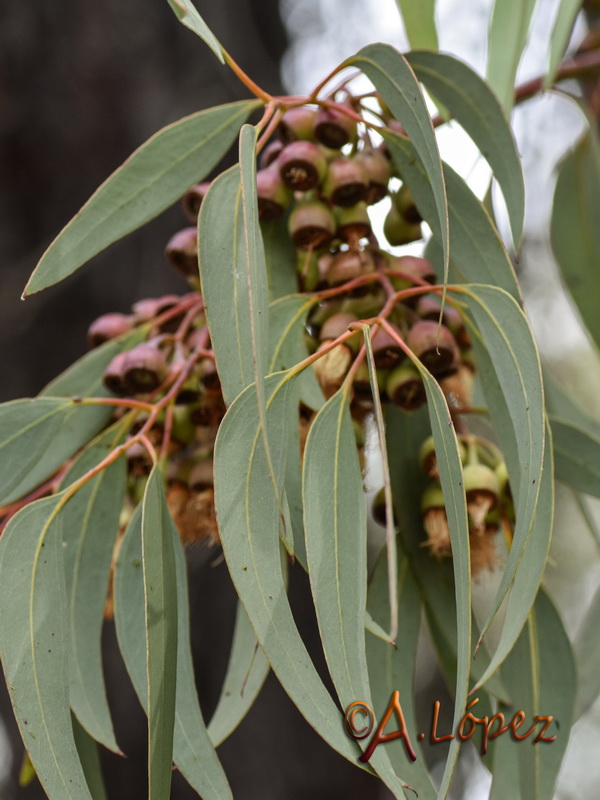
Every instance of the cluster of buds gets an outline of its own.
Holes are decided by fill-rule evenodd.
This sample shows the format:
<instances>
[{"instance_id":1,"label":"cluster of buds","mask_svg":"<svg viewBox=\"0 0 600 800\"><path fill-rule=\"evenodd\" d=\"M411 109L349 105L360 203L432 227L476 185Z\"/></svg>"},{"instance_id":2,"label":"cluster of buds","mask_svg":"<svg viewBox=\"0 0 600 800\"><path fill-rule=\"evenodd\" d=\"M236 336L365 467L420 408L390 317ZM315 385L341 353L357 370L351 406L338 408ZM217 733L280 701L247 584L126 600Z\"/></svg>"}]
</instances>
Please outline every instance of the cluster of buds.
<instances>
[{"instance_id":1,"label":"cluster of buds","mask_svg":"<svg viewBox=\"0 0 600 800\"><path fill-rule=\"evenodd\" d=\"M463 482L466 498L468 516L472 574L476 575L484 569L492 569L496 562L494 535L502 528L509 530L514 514L506 466L501 454L494 444L484 439L470 435L459 437L459 448L463 469ZM432 480L421 497L423 526L428 538L424 544L436 558L443 559L451 555L451 541L443 493L440 485L437 459L432 436L421 445L420 456L420 468Z\"/></svg>"}]
</instances>

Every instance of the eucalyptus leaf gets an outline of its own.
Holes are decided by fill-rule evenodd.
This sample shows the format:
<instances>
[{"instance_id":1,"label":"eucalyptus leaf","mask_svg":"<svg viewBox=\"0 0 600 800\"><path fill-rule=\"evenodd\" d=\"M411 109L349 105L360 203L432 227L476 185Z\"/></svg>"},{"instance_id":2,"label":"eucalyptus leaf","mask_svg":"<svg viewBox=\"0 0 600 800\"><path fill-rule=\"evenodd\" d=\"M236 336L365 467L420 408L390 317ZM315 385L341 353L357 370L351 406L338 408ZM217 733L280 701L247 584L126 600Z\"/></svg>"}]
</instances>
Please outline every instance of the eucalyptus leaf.
<instances>
[{"instance_id":1,"label":"eucalyptus leaf","mask_svg":"<svg viewBox=\"0 0 600 800\"><path fill-rule=\"evenodd\" d=\"M77 718L73 716L72 718L74 738L83 769L90 792L94 800L108 800L104 783L101 766L97 743L78 722Z\"/></svg>"},{"instance_id":2,"label":"eucalyptus leaf","mask_svg":"<svg viewBox=\"0 0 600 800\"><path fill-rule=\"evenodd\" d=\"M544 88L547 89L551 87L555 79L558 68L567 48L577 15L581 8L582 4L582 0L562 0L558 4L550 44L549 60L547 72L544 81Z\"/></svg>"},{"instance_id":3,"label":"eucalyptus leaf","mask_svg":"<svg viewBox=\"0 0 600 800\"><path fill-rule=\"evenodd\" d=\"M589 433L580 427L555 417L550 417L552 431L555 460L556 478L577 490L593 496L600 498L600 438Z\"/></svg>"},{"instance_id":4,"label":"eucalyptus leaf","mask_svg":"<svg viewBox=\"0 0 600 800\"><path fill-rule=\"evenodd\" d=\"M282 218L276 220L264 222L260 225L265 251L266 268L268 277L269 297L271 302L288 295L294 294L297 290L296 251L287 229L287 215Z\"/></svg>"},{"instance_id":5,"label":"eucalyptus leaf","mask_svg":"<svg viewBox=\"0 0 600 800\"><path fill-rule=\"evenodd\" d=\"M113 751L120 751L115 739L108 705L102 667L101 637L113 550L119 526L119 518L126 486L126 466L124 458L120 458L80 488L66 504L62 512L65 579L69 604L70 642L70 700L72 709L83 727L94 739ZM99 464L119 444L123 434L122 422L106 432L89 446L77 459L64 477L61 486L67 487Z\"/></svg>"},{"instance_id":6,"label":"eucalyptus leaf","mask_svg":"<svg viewBox=\"0 0 600 800\"><path fill-rule=\"evenodd\" d=\"M597 266L600 255L600 150L597 132L594 127L585 134L574 149L565 156L559 167L554 197L551 224L551 236L553 249L565 283L571 294L583 321L596 345L600 348L600 318L597 307L597 299L600 288Z\"/></svg>"},{"instance_id":7,"label":"eucalyptus leaf","mask_svg":"<svg viewBox=\"0 0 600 800\"><path fill-rule=\"evenodd\" d=\"M600 616L600 588L595 593L592 601L586 613L574 643L578 675L577 701L575 719L577 719L591 707L600 693L600 670L597 669L600 662L600 627L598 623Z\"/></svg>"},{"instance_id":8,"label":"eucalyptus leaf","mask_svg":"<svg viewBox=\"0 0 600 800\"><path fill-rule=\"evenodd\" d=\"M395 0L400 10L409 43L412 49L423 48L434 50L438 50L438 40L435 19L435 0L420 0L419 4L411 0Z\"/></svg>"},{"instance_id":9,"label":"eucalyptus leaf","mask_svg":"<svg viewBox=\"0 0 600 800\"><path fill-rule=\"evenodd\" d=\"M503 191L509 215L514 242L518 246L522 234L525 205L525 189L520 159L513 134L499 103L486 82L465 63L450 55L431 52L413 52L405 56L417 77L436 98L442 102L450 113L470 136L488 162ZM451 192L447 188L449 205Z\"/></svg>"},{"instance_id":10,"label":"eucalyptus leaf","mask_svg":"<svg viewBox=\"0 0 600 800\"><path fill-rule=\"evenodd\" d=\"M518 66L527 42L530 24L536 0L495 0L490 24L488 40L488 54L486 76L492 88L496 93L508 117L514 102L514 89Z\"/></svg>"},{"instance_id":11,"label":"eucalyptus leaf","mask_svg":"<svg viewBox=\"0 0 600 800\"><path fill-rule=\"evenodd\" d=\"M197 10L190 0L167 0L173 11L177 17L183 24L199 36L210 48L221 62L225 64L222 47Z\"/></svg>"},{"instance_id":12,"label":"eucalyptus leaf","mask_svg":"<svg viewBox=\"0 0 600 800\"><path fill-rule=\"evenodd\" d=\"M448 264L449 250L448 207L443 172L437 142L428 109L417 80L409 64L401 54L389 45L383 44L372 44L363 48L354 56L344 62L345 66L358 66L374 84L393 114L403 125L411 141L418 160L422 166L429 182L436 213L436 228L440 234L444 256L444 275Z\"/></svg>"},{"instance_id":13,"label":"eucalyptus leaf","mask_svg":"<svg viewBox=\"0 0 600 800\"><path fill-rule=\"evenodd\" d=\"M257 641L242 603L238 601L232 645L227 670L218 703L207 729L211 741L215 747L225 740L237 727L250 709L260 691L269 672L269 665Z\"/></svg>"},{"instance_id":14,"label":"eucalyptus leaf","mask_svg":"<svg viewBox=\"0 0 600 800\"><path fill-rule=\"evenodd\" d=\"M448 165L444 163L444 172L448 202L450 247L451 253L450 280L487 283L503 288L520 302L521 296L513 266L496 229L487 211L462 178ZM443 269L443 250L439 239L440 235L434 200L427 174L416 158L413 144L394 133L385 131L383 135L394 162L401 172L422 215L432 227L435 237L427 244L428 256L439 269Z\"/></svg>"},{"instance_id":15,"label":"eucalyptus leaf","mask_svg":"<svg viewBox=\"0 0 600 800\"><path fill-rule=\"evenodd\" d=\"M175 557L177 596L177 688L173 742L173 759L189 784L207 800L230 799L231 793L225 775L207 734L200 709L194 678L189 629L189 604L185 558L177 532L171 522L170 528ZM142 567L141 506L137 506L121 544L115 569L114 587L116 631L120 650L133 685L142 706L147 709L147 687L144 594Z\"/></svg>"},{"instance_id":16,"label":"eucalyptus leaf","mask_svg":"<svg viewBox=\"0 0 600 800\"><path fill-rule=\"evenodd\" d=\"M261 103L247 100L220 106L193 114L163 128L142 145L104 182L46 250L25 288L24 295L32 294L62 280L111 244L151 220L177 200L191 185L201 180L225 155L245 119Z\"/></svg>"},{"instance_id":17,"label":"eucalyptus leaf","mask_svg":"<svg viewBox=\"0 0 600 800\"><path fill-rule=\"evenodd\" d=\"M380 717L387 706L393 691L399 690L402 709L411 743L417 756L414 762L408 758L404 741L393 741L385 745L388 756L397 773L410 775L411 784L421 800L435 800L437 793L433 786L422 750L416 735L417 727L415 700L416 657L421 619L422 606L417 585L411 572L408 557L399 549L397 555L399 623L398 638L399 646L395 647L373 636L367 636L367 656L371 695L375 711ZM390 618L388 591L387 553L384 548L379 556L369 583L367 599L367 606L373 616L384 628L389 628Z\"/></svg>"},{"instance_id":18,"label":"eucalyptus leaf","mask_svg":"<svg viewBox=\"0 0 600 800\"><path fill-rule=\"evenodd\" d=\"M104 414L99 416L96 407L84 405L69 398L45 397L17 400L0 405L0 504L7 504L26 495L54 473L62 464L97 433L105 420Z\"/></svg>"},{"instance_id":19,"label":"eucalyptus leaf","mask_svg":"<svg viewBox=\"0 0 600 800\"><path fill-rule=\"evenodd\" d=\"M81 765L74 739L69 704L69 667L68 600L65 587L60 509L65 495L56 495L30 503L15 515L8 524L0 541L0 649L6 681L16 720L36 772L50 800L92 800Z\"/></svg>"}]
</instances>

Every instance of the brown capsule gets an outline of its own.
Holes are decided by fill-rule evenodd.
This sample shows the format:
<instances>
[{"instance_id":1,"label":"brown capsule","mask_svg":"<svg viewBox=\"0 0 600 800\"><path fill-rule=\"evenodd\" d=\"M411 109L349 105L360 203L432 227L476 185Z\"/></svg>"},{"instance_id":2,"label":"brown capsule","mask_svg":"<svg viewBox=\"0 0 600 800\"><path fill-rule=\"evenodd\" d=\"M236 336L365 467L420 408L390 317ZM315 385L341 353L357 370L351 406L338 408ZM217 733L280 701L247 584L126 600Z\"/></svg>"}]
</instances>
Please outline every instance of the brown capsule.
<instances>
[{"instance_id":1,"label":"brown capsule","mask_svg":"<svg viewBox=\"0 0 600 800\"><path fill-rule=\"evenodd\" d=\"M374 261L370 253L367 251L344 250L337 253L330 262L327 273L327 283L332 287L341 285L356 278L373 273L375 269Z\"/></svg>"},{"instance_id":2,"label":"brown capsule","mask_svg":"<svg viewBox=\"0 0 600 800\"><path fill-rule=\"evenodd\" d=\"M412 326L407 337L407 344L433 376L447 376L457 369L460 362L460 354L452 333L443 325L439 326L437 322L426 320L421 320Z\"/></svg>"},{"instance_id":3,"label":"brown capsule","mask_svg":"<svg viewBox=\"0 0 600 800\"><path fill-rule=\"evenodd\" d=\"M418 408L426 403L426 394L423 382L417 369L412 362L407 362L397 367L390 372L388 376L386 391L388 396L393 403L404 410L410 411Z\"/></svg>"},{"instance_id":4,"label":"brown capsule","mask_svg":"<svg viewBox=\"0 0 600 800\"><path fill-rule=\"evenodd\" d=\"M338 313L333 315L325 321L321 329L319 336L320 341L337 339L340 336L348 331L350 325L357 320L356 315L349 313Z\"/></svg>"},{"instance_id":5,"label":"brown capsule","mask_svg":"<svg viewBox=\"0 0 600 800\"><path fill-rule=\"evenodd\" d=\"M176 295L166 295L159 298L146 298L137 302L132 306L133 318L136 324L147 322L174 307L178 304L181 298Z\"/></svg>"},{"instance_id":6,"label":"brown capsule","mask_svg":"<svg viewBox=\"0 0 600 800\"><path fill-rule=\"evenodd\" d=\"M458 310L445 302L442 322L451 331L455 338L459 347L463 346L461 343L468 335L465 329L462 318ZM440 316L441 302L440 298L429 295L424 295L418 298L416 305L416 310L421 318L427 320L438 321Z\"/></svg>"},{"instance_id":7,"label":"brown capsule","mask_svg":"<svg viewBox=\"0 0 600 800\"><path fill-rule=\"evenodd\" d=\"M314 119L314 134L317 140L327 147L337 150L349 143L355 143L357 139L357 122L350 116L337 109L329 108L320 108L317 112ZM352 111L349 105L347 110Z\"/></svg>"},{"instance_id":8,"label":"brown capsule","mask_svg":"<svg viewBox=\"0 0 600 800\"><path fill-rule=\"evenodd\" d=\"M377 203L387 195L388 191L388 184L392 174L390 163L383 153L378 150L371 147L366 147L356 155L354 160L362 166L368 181L365 202L369 205Z\"/></svg>"},{"instance_id":9,"label":"brown capsule","mask_svg":"<svg viewBox=\"0 0 600 800\"><path fill-rule=\"evenodd\" d=\"M354 244L370 235L372 231L371 224L366 204L361 202L351 207L336 207L334 211L337 223L337 236L344 241Z\"/></svg>"},{"instance_id":10,"label":"brown capsule","mask_svg":"<svg viewBox=\"0 0 600 800\"><path fill-rule=\"evenodd\" d=\"M296 248L303 250L325 248L332 241L336 228L336 221L331 211L325 204L318 201L311 201L297 205L289 216L288 223L288 230Z\"/></svg>"},{"instance_id":11,"label":"brown capsule","mask_svg":"<svg viewBox=\"0 0 600 800\"><path fill-rule=\"evenodd\" d=\"M384 220L384 235L391 246L402 246L420 240L422 237L421 225L410 223L402 217L394 205L392 205L389 210Z\"/></svg>"},{"instance_id":12,"label":"brown capsule","mask_svg":"<svg viewBox=\"0 0 600 800\"><path fill-rule=\"evenodd\" d=\"M185 276L198 276L197 239L197 231L195 227L188 227L173 235L169 241L165 250L165 254L170 265Z\"/></svg>"},{"instance_id":13,"label":"brown capsule","mask_svg":"<svg viewBox=\"0 0 600 800\"><path fill-rule=\"evenodd\" d=\"M313 130L315 119L316 109L306 106L300 106L286 111L277 130L282 141L287 144L297 140L314 141L314 135Z\"/></svg>"},{"instance_id":14,"label":"brown capsule","mask_svg":"<svg viewBox=\"0 0 600 800\"><path fill-rule=\"evenodd\" d=\"M326 353L313 364L313 368L324 392L327 397L331 396L340 388L352 362L353 356L351 349L345 343L341 343L330 350ZM320 350L327 346L329 342L323 342L317 350Z\"/></svg>"},{"instance_id":15,"label":"brown capsule","mask_svg":"<svg viewBox=\"0 0 600 800\"><path fill-rule=\"evenodd\" d=\"M342 157L330 162L326 177L323 184L322 193L325 198L335 205L345 207L351 207L362 201L366 195L368 180L364 169L360 163L353 159Z\"/></svg>"},{"instance_id":16,"label":"brown capsule","mask_svg":"<svg viewBox=\"0 0 600 800\"><path fill-rule=\"evenodd\" d=\"M306 141L296 141L287 145L281 153L277 161L277 167L284 183L292 190L304 192L315 188L322 183L327 173L327 160L320 148L316 144Z\"/></svg>"},{"instance_id":17,"label":"brown capsule","mask_svg":"<svg viewBox=\"0 0 600 800\"><path fill-rule=\"evenodd\" d=\"M375 365L377 369L389 369L396 366L406 358L405 353L393 336L385 329L379 328L372 340L373 353ZM392 327L400 338L403 338L400 332L394 325Z\"/></svg>"},{"instance_id":18,"label":"brown capsule","mask_svg":"<svg viewBox=\"0 0 600 800\"><path fill-rule=\"evenodd\" d=\"M97 318L90 326L88 330L88 340L90 348L94 348L110 340L129 332L133 326L133 321L131 316L119 313L108 313Z\"/></svg>"},{"instance_id":19,"label":"brown capsule","mask_svg":"<svg viewBox=\"0 0 600 800\"><path fill-rule=\"evenodd\" d=\"M259 164L261 169L264 169L274 164L284 148L284 144L279 140L274 140L268 144L260 154Z\"/></svg>"},{"instance_id":20,"label":"brown capsule","mask_svg":"<svg viewBox=\"0 0 600 800\"><path fill-rule=\"evenodd\" d=\"M112 393L118 396L125 395L127 391L124 382L124 366L127 353L123 352L116 355L111 361L105 370L103 377L103 381L107 389Z\"/></svg>"},{"instance_id":21,"label":"brown capsule","mask_svg":"<svg viewBox=\"0 0 600 800\"><path fill-rule=\"evenodd\" d=\"M450 556L452 552L449 528L443 493L439 484L434 483L427 488L422 496L421 507L423 518L423 525L428 537L425 543L429 548L432 555L439 559Z\"/></svg>"},{"instance_id":22,"label":"brown capsule","mask_svg":"<svg viewBox=\"0 0 600 800\"><path fill-rule=\"evenodd\" d=\"M258 171L256 176L258 209L259 218L265 222L274 220L282 216L289 205L291 201L291 193L288 187L284 183L276 166L264 169Z\"/></svg>"},{"instance_id":23,"label":"brown capsule","mask_svg":"<svg viewBox=\"0 0 600 800\"><path fill-rule=\"evenodd\" d=\"M152 460L145 446L138 442L134 442L127 450L127 457L129 473L135 477L141 477L149 475L152 469Z\"/></svg>"},{"instance_id":24,"label":"brown capsule","mask_svg":"<svg viewBox=\"0 0 600 800\"><path fill-rule=\"evenodd\" d=\"M212 487L214 482L213 473L213 466L212 459L205 459L196 463L190 472L188 479L188 484L191 490L198 492Z\"/></svg>"},{"instance_id":25,"label":"brown capsule","mask_svg":"<svg viewBox=\"0 0 600 800\"><path fill-rule=\"evenodd\" d=\"M421 223L423 219L406 184L403 184L399 191L393 195L392 199L396 208L402 217L408 222L412 224Z\"/></svg>"},{"instance_id":26,"label":"brown capsule","mask_svg":"<svg viewBox=\"0 0 600 800\"><path fill-rule=\"evenodd\" d=\"M211 184L210 182L201 182L191 187L182 197L182 210L191 223L196 223L201 204Z\"/></svg>"},{"instance_id":27,"label":"brown capsule","mask_svg":"<svg viewBox=\"0 0 600 800\"><path fill-rule=\"evenodd\" d=\"M150 343L142 343L126 353L126 357L124 361L124 369L123 382L128 393L134 394L143 394L153 391L165 380L168 374L168 367L163 352Z\"/></svg>"}]
</instances>

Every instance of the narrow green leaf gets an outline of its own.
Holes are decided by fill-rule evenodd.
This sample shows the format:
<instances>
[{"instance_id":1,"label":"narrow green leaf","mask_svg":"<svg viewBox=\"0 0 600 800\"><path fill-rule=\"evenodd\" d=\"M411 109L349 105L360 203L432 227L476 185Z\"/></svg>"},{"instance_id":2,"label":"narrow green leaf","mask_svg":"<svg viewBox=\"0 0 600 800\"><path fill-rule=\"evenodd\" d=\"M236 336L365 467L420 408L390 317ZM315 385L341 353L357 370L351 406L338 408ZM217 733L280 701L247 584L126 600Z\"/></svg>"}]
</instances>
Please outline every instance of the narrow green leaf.
<instances>
[{"instance_id":1,"label":"narrow green leaf","mask_svg":"<svg viewBox=\"0 0 600 800\"><path fill-rule=\"evenodd\" d=\"M600 437L600 422L588 414L581 404L581 398L578 398L576 393L572 391L567 394L568 384L560 383L552 374L549 368L542 362L542 371L544 386L545 405L549 415L571 424L583 430L587 430L596 438Z\"/></svg>"},{"instance_id":2,"label":"narrow green leaf","mask_svg":"<svg viewBox=\"0 0 600 800\"><path fill-rule=\"evenodd\" d=\"M444 256L444 276L447 269L449 254L448 210L443 172L436 138L427 107L418 82L408 62L398 51L386 44L372 44L363 48L354 56L345 62L346 66L356 65L363 71L381 94L396 119L400 120L411 141L419 163L421 163L428 180L436 211L436 229L440 234Z\"/></svg>"},{"instance_id":3,"label":"narrow green leaf","mask_svg":"<svg viewBox=\"0 0 600 800\"><path fill-rule=\"evenodd\" d=\"M174 761L190 785L207 800L226 800L231 794L225 775L207 734L200 709L195 683L189 632L189 601L185 557L175 526L170 522L175 557L178 622L177 645L177 688L173 745ZM141 506L134 513L121 545L115 571L114 588L116 629L120 650L140 703L147 710L147 688L144 599L144 587L142 569Z\"/></svg>"},{"instance_id":4,"label":"narrow green leaf","mask_svg":"<svg viewBox=\"0 0 600 800\"><path fill-rule=\"evenodd\" d=\"M551 434L547 432L548 439L544 454L544 463L540 481L539 495L530 534L527 539L521 560L518 565L510 591L503 626L491 660L477 682L472 692L485 684L510 653L521 632L533 605L544 573L551 541L554 511L554 482Z\"/></svg>"},{"instance_id":5,"label":"narrow green leaf","mask_svg":"<svg viewBox=\"0 0 600 800\"><path fill-rule=\"evenodd\" d=\"M461 296L466 302L477 326L478 334L473 334L483 387L496 434L502 443L516 509L516 521L513 540L503 575L492 608L482 629L481 640L495 616L513 580L531 530L539 492L545 440L545 425L540 361L533 336L526 317L514 299L497 287L470 284L461 291ZM491 357L485 360L485 349ZM484 346L477 341L479 335Z\"/></svg>"},{"instance_id":6,"label":"narrow green leaf","mask_svg":"<svg viewBox=\"0 0 600 800\"><path fill-rule=\"evenodd\" d=\"M170 794L173 754L173 732L175 716L177 659L177 584L172 529L173 524L168 511L162 476L159 468L155 465L148 479L142 504L142 553L145 605L146 635L146 658L148 682L148 754L149 800L168 800Z\"/></svg>"},{"instance_id":7,"label":"narrow green leaf","mask_svg":"<svg viewBox=\"0 0 600 800\"><path fill-rule=\"evenodd\" d=\"M261 222L261 230L265 251L266 266L268 278L269 294L270 301L293 294L298 290L296 267L296 250L287 230L287 215L280 219L267 222Z\"/></svg>"},{"instance_id":8,"label":"narrow green leaf","mask_svg":"<svg viewBox=\"0 0 600 800\"><path fill-rule=\"evenodd\" d=\"M508 117L514 103L514 89L518 66L527 41L530 24L536 0L495 0L488 37L488 56L486 72L487 79L497 95Z\"/></svg>"},{"instance_id":9,"label":"narrow green leaf","mask_svg":"<svg viewBox=\"0 0 600 800\"><path fill-rule=\"evenodd\" d=\"M522 234L525 205L524 180L519 156L513 134L500 105L486 82L465 63L450 55L430 52L410 52L406 57L416 76L436 98L440 100L472 139L488 162L502 189L508 210L514 242L518 247ZM451 191L447 188L449 205Z\"/></svg>"},{"instance_id":10,"label":"narrow green leaf","mask_svg":"<svg viewBox=\"0 0 600 800\"><path fill-rule=\"evenodd\" d=\"M62 280L111 244L151 220L177 200L193 183L202 179L220 160L227 151L245 119L260 103L256 101L242 101L217 107L191 115L160 130L130 156L97 190L47 249L28 282L23 295L32 294Z\"/></svg>"},{"instance_id":11,"label":"narrow green leaf","mask_svg":"<svg viewBox=\"0 0 600 800\"><path fill-rule=\"evenodd\" d=\"M597 299L600 289L597 266L600 256L600 146L595 128L586 133L575 148L561 161L555 190L551 224L552 245L565 282L576 304L582 319L597 346L600 347L600 318L597 307Z\"/></svg>"},{"instance_id":12,"label":"narrow green leaf","mask_svg":"<svg viewBox=\"0 0 600 800\"><path fill-rule=\"evenodd\" d=\"M262 648L273 670L296 706L318 733L336 750L354 763L360 754L359 747L345 734L339 710L319 678L296 627L288 601L281 569L279 540L283 518L280 511L280 497L284 478L286 430L289 418L289 403L294 399L289 386L295 374L289 371L266 378L268 438L276 445L272 452L272 467L279 481L276 488L269 477L254 387L249 387L233 402L219 428L215 449L215 499L224 553L232 579Z\"/></svg>"},{"instance_id":13,"label":"narrow green leaf","mask_svg":"<svg viewBox=\"0 0 600 800\"><path fill-rule=\"evenodd\" d=\"M544 722L538 722L532 734L524 741L513 741L508 733L490 743L489 753L494 753L494 780L492 798L506 798L506 787L504 781L507 766L515 767L514 751L517 755L520 796L529 800L553 800L556 780L566 749L573 720L576 689L575 662L569 641L559 616L545 592L541 589L527 624L502 668L503 678L512 695L513 705L500 707L508 723L521 709L526 715L519 733L521 737L532 727L536 715L554 717L543 736L548 737L556 736L556 740L550 743L539 742L534 744L535 736L541 732ZM502 739L507 739L503 744L504 754L508 756L508 764L504 764L494 751Z\"/></svg>"},{"instance_id":14,"label":"narrow green leaf","mask_svg":"<svg viewBox=\"0 0 600 800\"><path fill-rule=\"evenodd\" d=\"M257 641L242 603L238 602L232 645L227 670L218 703L207 729L209 737L215 747L225 740L237 727L250 709L259 693L269 672L269 665Z\"/></svg>"},{"instance_id":15,"label":"narrow green leaf","mask_svg":"<svg viewBox=\"0 0 600 800\"><path fill-rule=\"evenodd\" d=\"M600 627L598 623L600 616L600 587L596 592L592 601L586 613L582 624L578 632L574 645L576 657L578 677L577 703L575 719L577 719L590 708L600 693L600 671L598 667L600 660Z\"/></svg>"},{"instance_id":16,"label":"narrow green leaf","mask_svg":"<svg viewBox=\"0 0 600 800\"><path fill-rule=\"evenodd\" d=\"M433 786L422 750L416 735L417 727L414 692L416 657L421 619L422 606L417 587L405 554L398 550L397 557L399 623L398 638L399 647L395 647L373 636L367 636L367 656L373 711L380 718L388 704L393 691L398 690L400 694L400 701L411 743L418 758L413 762L408 758L404 741L394 741L385 745L388 756L397 773L410 775L410 783L421 800L435 800L437 794ZM367 600L368 608L374 617L387 629L390 625L387 554L384 548L379 557L369 584Z\"/></svg>"},{"instance_id":17,"label":"narrow green leaf","mask_svg":"<svg viewBox=\"0 0 600 800\"><path fill-rule=\"evenodd\" d=\"M411 0L396 0L401 14L408 41L411 49L421 48L434 50L438 50L438 40L435 19L435 0L420 0L419 4Z\"/></svg>"},{"instance_id":18,"label":"narrow green leaf","mask_svg":"<svg viewBox=\"0 0 600 800\"><path fill-rule=\"evenodd\" d=\"M108 705L102 667L101 635L113 550L119 526L119 520L126 484L126 466L124 458L120 458L79 489L67 503L62 513L65 579L69 603L70 645L70 700L72 709L83 727L94 739L113 751L120 751L115 738ZM65 488L100 463L120 441L123 433L122 424L104 433L77 458L60 485Z\"/></svg>"},{"instance_id":19,"label":"narrow green leaf","mask_svg":"<svg viewBox=\"0 0 600 800\"><path fill-rule=\"evenodd\" d=\"M74 453L95 435L104 422L104 414L99 418L96 407L84 406L68 398L54 397L40 397L13 401L0 405L0 504L7 504L25 495L49 477Z\"/></svg>"},{"instance_id":20,"label":"narrow green leaf","mask_svg":"<svg viewBox=\"0 0 600 800\"><path fill-rule=\"evenodd\" d=\"M487 211L460 176L444 163L444 172L448 202L451 261L451 280L487 283L501 287L520 302L521 295L513 266L495 227ZM440 235L433 195L425 170L417 161L412 144L391 132L386 131L383 135L395 163L403 175L421 213L433 229L435 236L428 244L428 256L439 269L443 268L443 252L440 242Z\"/></svg>"},{"instance_id":21,"label":"narrow green leaf","mask_svg":"<svg viewBox=\"0 0 600 800\"><path fill-rule=\"evenodd\" d=\"M79 723L74 715L72 718L74 738L83 769L90 792L94 800L108 800L104 783L98 749L96 742Z\"/></svg>"},{"instance_id":22,"label":"narrow green leaf","mask_svg":"<svg viewBox=\"0 0 600 800\"><path fill-rule=\"evenodd\" d=\"M552 431L555 460L556 478L577 490L596 497L600 497L600 438L588 433L577 426L555 417L550 417Z\"/></svg>"},{"instance_id":23,"label":"narrow green leaf","mask_svg":"<svg viewBox=\"0 0 600 800\"><path fill-rule=\"evenodd\" d=\"M419 371L425 387L428 409L451 540L455 590L457 637L456 643L457 657L457 676L454 711L454 729L465 713L471 661L471 576L468 520L460 454L453 424L443 392L438 383L417 358L411 357ZM439 799L447 797L460 748L460 740L456 737L451 743L438 795Z\"/></svg>"},{"instance_id":24,"label":"narrow green leaf","mask_svg":"<svg viewBox=\"0 0 600 800\"><path fill-rule=\"evenodd\" d=\"M547 73L544 79L544 88L547 89L551 87L554 82L558 68L567 48L577 15L582 5L582 0L563 0L558 5L552 34L550 42L550 47L548 69Z\"/></svg>"},{"instance_id":25,"label":"narrow green leaf","mask_svg":"<svg viewBox=\"0 0 600 800\"><path fill-rule=\"evenodd\" d=\"M304 454L303 481L304 520L310 583L324 652L330 674L343 710L356 701L371 703L364 632L367 584L367 529L366 504L352 421L349 409L348 387L342 387L323 407L312 422ZM388 787L402 796L402 779L398 779L385 750L376 748L370 762Z\"/></svg>"},{"instance_id":26,"label":"narrow green leaf","mask_svg":"<svg viewBox=\"0 0 600 800\"><path fill-rule=\"evenodd\" d=\"M221 45L208 27L199 13L190 0L167 0L173 11L177 17L183 24L199 36L210 48L221 62L225 63Z\"/></svg>"},{"instance_id":27,"label":"narrow green leaf","mask_svg":"<svg viewBox=\"0 0 600 800\"><path fill-rule=\"evenodd\" d=\"M64 495L56 495L29 504L10 520L0 542L0 648L6 680L17 723L37 774L50 800L91 800L74 739L69 705L68 638L68 604L64 577L61 521L59 512Z\"/></svg>"}]
</instances>

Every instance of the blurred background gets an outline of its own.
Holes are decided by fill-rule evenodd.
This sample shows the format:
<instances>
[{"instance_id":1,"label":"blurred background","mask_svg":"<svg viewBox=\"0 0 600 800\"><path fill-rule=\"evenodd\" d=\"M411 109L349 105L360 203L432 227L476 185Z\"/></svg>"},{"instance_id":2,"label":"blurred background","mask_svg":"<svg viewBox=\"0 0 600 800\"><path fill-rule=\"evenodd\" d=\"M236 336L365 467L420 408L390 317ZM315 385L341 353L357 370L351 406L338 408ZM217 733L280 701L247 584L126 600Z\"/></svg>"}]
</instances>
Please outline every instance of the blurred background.
<instances>
[{"instance_id":1,"label":"blurred background","mask_svg":"<svg viewBox=\"0 0 600 800\"><path fill-rule=\"evenodd\" d=\"M163 249L170 235L187 224L178 206L112 247L66 281L22 303L20 293L43 250L103 180L156 130L194 111L247 96L246 90L194 35L179 24L166 2L62 0L60 10L49 0L5 5L0 6L0 361L3 370L0 401L35 395L48 381L86 351L86 329L97 316L108 311L126 312L137 299L187 291L185 281L166 266ZM394 0L198 0L196 5L217 37L258 84L275 94L308 92L331 68L366 43L381 40L406 50L405 36ZM540 348L559 377L573 387L588 411L600 415L600 366L564 292L549 248L548 225L556 164L583 132L583 120L572 100L560 93L549 93L518 108L513 120L525 167L528 197L525 244L516 263ZM240 729L218 749L237 800L266 800L387 798L377 782L336 755L309 729L272 676ZM235 595L216 552L200 548L191 552L192 624L200 701L208 719L215 706L225 671L235 609ZM574 635L600 575L597 551L568 490L559 488L557 530L547 582L558 603L570 635ZM106 625L106 665L108 686L119 741L128 759L103 755L109 798L146 796L146 723L117 652L112 625ZM440 49L462 57L481 73L485 72L486 34L492 0L438 0L437 15ZM588 765L600 742L599 711L592 709L576 726L558 790L559 799L594 796L599 777ZM36 782L24 790L17 787L22 748L3 686L0 701L0 800L36 800L45 796ZM451 123L439 137L443 154L482 195L489 179L487 166L461 131ZM554 0L540 0L518 80L543 74ZM304 576L293 574L291 596L298 623L323 674L324 664ZM467 747L453 797L487 798L488 779L484 769L474 767ZM423 642L420 701L430 715L431 696L443 700L446 694ZM176 774L172 796L177 799L196 796ZM586 34L585 18L576 23L572 46ZM500 229L505 230L501 199L495 196ZM587 89L573 82L562 87L575 95ZM486 586L476 589L485 603Z\"/></svg>"}]
</instances>

